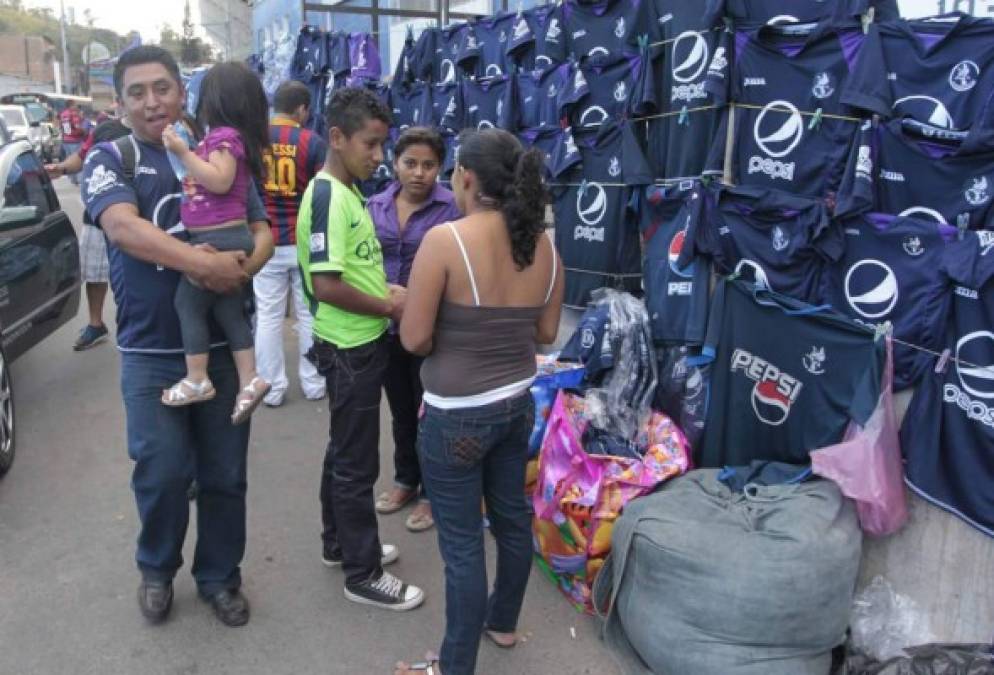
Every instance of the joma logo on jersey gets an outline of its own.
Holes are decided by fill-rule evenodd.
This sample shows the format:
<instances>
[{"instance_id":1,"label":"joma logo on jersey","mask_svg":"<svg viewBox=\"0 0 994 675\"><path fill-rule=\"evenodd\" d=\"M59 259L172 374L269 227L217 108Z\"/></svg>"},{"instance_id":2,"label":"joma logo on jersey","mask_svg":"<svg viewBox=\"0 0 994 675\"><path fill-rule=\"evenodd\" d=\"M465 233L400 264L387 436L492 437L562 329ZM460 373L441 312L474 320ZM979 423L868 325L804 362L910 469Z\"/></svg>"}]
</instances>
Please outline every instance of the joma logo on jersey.
<instances>
[{"instance_id":1,"label":"joma logo on jersey","mask_svg":"<svg viewBox=\"0 0 994 675\"><path fill-rule=\"evenodd\" d=\"M881 169L880 176L883 180L894 182L905 182L905 176L900 172L885 169Z\"/></svg>"},{"instance_id":2,"label":"joma logo on jersey","mask_svg":"<svg viewBox=\"0 0 994 675\"><path fill-rule=\"evenodd\" d=\"M743 84L744 87L761 86L766 86L767 84L765 78L759 77L748 77L744 79Z\"/></svg>"},{"instance_id":3,"label":"joma logo on jersey","mask_svg":"<svg viewBox=\"0 0 994 675\"><path fill-rule=\"evenodd\" d=\"M736 349L731 358L731 373L741 372L755 383L751 396L753 409L760 421L770 426L780 426L787 420L791 407L797 400L804 385L794 377L781 370L777 367L743 349Z\"/></svg>"}]
</instances>

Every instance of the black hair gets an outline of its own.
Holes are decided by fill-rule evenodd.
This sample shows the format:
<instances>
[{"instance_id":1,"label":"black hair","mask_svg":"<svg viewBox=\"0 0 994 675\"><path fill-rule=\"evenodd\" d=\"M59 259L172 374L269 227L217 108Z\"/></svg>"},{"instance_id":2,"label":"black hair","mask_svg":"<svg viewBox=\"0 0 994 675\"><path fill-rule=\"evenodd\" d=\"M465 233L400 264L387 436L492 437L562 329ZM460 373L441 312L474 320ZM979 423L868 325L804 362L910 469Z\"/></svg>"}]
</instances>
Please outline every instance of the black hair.
<instances>
[{"instance_id":1,"label":"black hair","mask_svg":"<svg viewBox=\"0 0 994 675\"><path fill-rule=\"evenodd\" d=\"M279 85L274 95L273 106L275 112L283 114L293 114L301 105L311 107L311 94L307 86L301 82L293 80L289 80Z\"/></svg>"},{"instance_id":2,"label":"black hair","mask_svg":"<svg viewBox=\"0 0 994 675\"><path fill-rule=\"evenodd\" d=\"M416 145L425 145L435 154L440 165L445 159L446 150L444 142L440 134L436 129L428 127L411 127L402 132L394 146L394 156L398 158L410 147Z\"/></svg>"},{"instance_id":3,"label":"black hair","mask_svg":"<svg viewBox=\"0 0 994 675\"><path fill-rule=\"evenodd\" d=\"M512 244L512 256L518 269L524 269L533 263L538 240L545 228L544 221L547 191L543 177L545 165L544 153L534 148L525 149L517 138L504 129L465 130L460 136L457 163L465 169L473 171L480 184L480 199L496 206L504 216Z\"/></svg>"},{"instance_id":4,"label":"black hair","mask_svg":"<svg viewBox=\"0 0 994 675\"><path fill-rule=\"evenodd\" d=\"M340 89L334 92L329 100L325 114L326 125L329 131L333 128L338 128L346 137L350 137L364 126L368 120L379 120L390 126L392 120L389 108L369 90L359 87L350 87Z\"/></svg>"},{"instance_id":5,"label":"black hair","mask_svg":"<svg viewBox=\"0 0 994 675\"><path fill-rule=\"evenodd\" d=\"M134 47L126 51L120 55L114 69L113 78L115 90L119 98L123 98L123 82L125 72L129 67L153 63L162 64L179 87L182 82L179 67L174 57L166 50L154 45Z\"/></svg>"},{"instance_id":6,"label":"black hair","mask_svg":"<svg viewBox=\"0 0 994 675\"><path fill-rule=\"evenodd\" d=\"M224 126L236 129L241 136L252 173L258 182L264 183L263 152L269 145L268 102L261 83L256 75L246 65L236 62L224 62L213 66L204 77L197 106L197 121L202 125L213 129Z\"/></svg>"}]
</instances>

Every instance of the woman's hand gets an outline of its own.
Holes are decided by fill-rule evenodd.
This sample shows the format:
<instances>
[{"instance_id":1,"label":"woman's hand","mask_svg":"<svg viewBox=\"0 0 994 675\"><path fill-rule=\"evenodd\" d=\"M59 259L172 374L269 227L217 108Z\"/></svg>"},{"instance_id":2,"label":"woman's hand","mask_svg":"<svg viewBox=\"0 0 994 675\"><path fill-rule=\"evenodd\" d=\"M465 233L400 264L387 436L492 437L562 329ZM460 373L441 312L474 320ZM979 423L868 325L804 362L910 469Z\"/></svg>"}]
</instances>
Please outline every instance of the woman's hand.
<instances>
[{"instance_id":1,"label":"woman's hand","mask_svg":"<svg viewBox=\"0 0 994 675\"><path fill-rule=\"evenodd\" d=\"M163 131L162 136L162 140L166 149L179 157L183 157L186 153L190 152L190 148L186 143L176 132L172 126L167 126Z\"/></svg>"}]
</instances>

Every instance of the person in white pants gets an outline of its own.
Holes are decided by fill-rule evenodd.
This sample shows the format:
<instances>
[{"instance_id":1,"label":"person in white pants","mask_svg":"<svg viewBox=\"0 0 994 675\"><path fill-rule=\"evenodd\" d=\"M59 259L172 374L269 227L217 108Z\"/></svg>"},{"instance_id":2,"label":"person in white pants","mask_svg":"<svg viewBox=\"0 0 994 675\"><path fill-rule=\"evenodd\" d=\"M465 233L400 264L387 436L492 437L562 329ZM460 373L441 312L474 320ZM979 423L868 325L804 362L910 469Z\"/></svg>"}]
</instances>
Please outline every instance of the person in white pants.
<instances>
[{"instance_id":1,"label":"person in white pants","mask_svg":"<svg viewBox=\"0 0 994 675\"><path fill-rule=\"evenodd\" d=\"M258 375L273 385L263 402L273 407L283 404L289 386L283 348L283 329L288 299L292 292L298 348L298 367L301 386L305 398L316 401L326 394L326 381L305 357L312 344L312 316L304 293L297 261L296 240L296 222L301 200L309 182L324 164L327 145L320 136L304 128L310 115L311 96L307 87L299 82L287 81L278 88L274 97L275 114L270 123L270 145L265 158L269 177L264 187L264 200L272 226L276 252L254 279L256 314L255 348Z\"/></svg>"}]
</instances>

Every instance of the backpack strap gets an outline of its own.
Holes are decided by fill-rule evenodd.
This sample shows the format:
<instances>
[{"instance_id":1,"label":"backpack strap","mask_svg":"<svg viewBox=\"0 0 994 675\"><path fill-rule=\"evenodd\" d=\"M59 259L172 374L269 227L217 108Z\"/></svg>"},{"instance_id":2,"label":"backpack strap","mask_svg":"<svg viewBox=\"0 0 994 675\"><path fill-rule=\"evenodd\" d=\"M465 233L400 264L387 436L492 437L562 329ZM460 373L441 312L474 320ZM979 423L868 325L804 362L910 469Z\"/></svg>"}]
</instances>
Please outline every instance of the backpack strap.
<instances>
[{"instance_id":1,"label":"backpack strap","mask_svg":"<svg viewBox=\"0 0 994 675\"><path fill-rule=\"evenodd\" d=\"M114 140L114 144L118 153L125 179L132 185L135 177L137 160L137 154L131 133Z\"/></svg>"}]
</instances>

